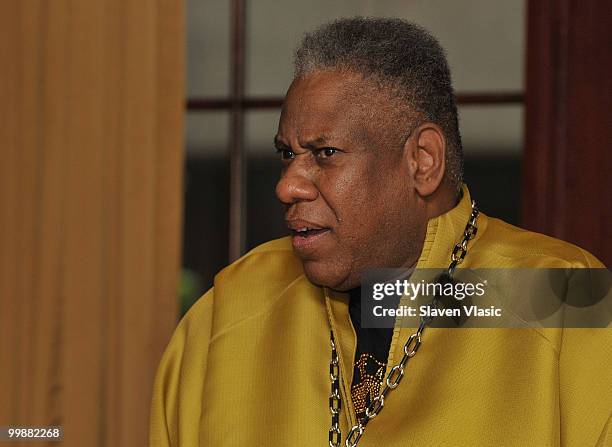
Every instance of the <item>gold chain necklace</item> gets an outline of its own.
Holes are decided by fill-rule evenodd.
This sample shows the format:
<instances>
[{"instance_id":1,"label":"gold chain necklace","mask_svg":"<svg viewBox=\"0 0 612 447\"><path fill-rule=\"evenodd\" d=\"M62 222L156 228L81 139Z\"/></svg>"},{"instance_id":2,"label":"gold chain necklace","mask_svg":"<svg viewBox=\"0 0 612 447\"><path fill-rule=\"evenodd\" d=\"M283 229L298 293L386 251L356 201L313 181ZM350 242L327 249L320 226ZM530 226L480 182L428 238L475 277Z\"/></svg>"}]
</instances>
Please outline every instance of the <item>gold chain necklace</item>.
<instances>
[{"instance_id":1,"label":"gold chain necklace","mask_svg":"<svg viewBox=\"0 0 612 447\"><path fill-rule=\"evenodd\" d=\"M421 344L422 336L425 329L432 321L434 317L421 318L421 322L416 332L409 337L404 346L404 354L400 362L392 368L386 378L384 387L377 397L375 397L366 409L364 418L351 428L345 441L345 447L356 447L364 433L367 423L378 415L384 407L385 399L389 392L397 387L403 377L408 360L415 356ZM339 381L340 374L338 357L333 332L330 330L331 354L330 368L331 390L329 398L329 407L331 414L331 426L329 430L329 447L341 447L341 432L339 422L339 417L342 405L341 401ZM477 230L476 223L479 213L474 200L472 202L472 210L461 241L456 244L451 255L451 262L447 270L443 275L447 280L452 279L455 269L463 260L467 253L467 246L470 240L476 236ZM436 305L436 297L429 306Z\"/></svg>"}]
</instances>

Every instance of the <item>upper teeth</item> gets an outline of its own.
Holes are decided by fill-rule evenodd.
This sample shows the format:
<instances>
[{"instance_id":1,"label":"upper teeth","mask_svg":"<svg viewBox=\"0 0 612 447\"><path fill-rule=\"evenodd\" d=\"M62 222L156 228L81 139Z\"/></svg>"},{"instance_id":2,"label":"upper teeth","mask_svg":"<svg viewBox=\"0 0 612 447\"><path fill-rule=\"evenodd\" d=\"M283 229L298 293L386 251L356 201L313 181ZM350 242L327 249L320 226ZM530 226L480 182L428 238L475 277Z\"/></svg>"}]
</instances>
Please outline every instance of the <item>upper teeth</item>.
<instances>
[{"instance_id":1,"label":"upper teeth","mask_svg":"<svg viewBox=\"0 0 612 447\"><path fill-rule=\"evenodd\" d=\"M295 231L300 232L304 232L309 230L309 228L305 227L303 228L298 229Z\"/></svg>"}]
</instances>

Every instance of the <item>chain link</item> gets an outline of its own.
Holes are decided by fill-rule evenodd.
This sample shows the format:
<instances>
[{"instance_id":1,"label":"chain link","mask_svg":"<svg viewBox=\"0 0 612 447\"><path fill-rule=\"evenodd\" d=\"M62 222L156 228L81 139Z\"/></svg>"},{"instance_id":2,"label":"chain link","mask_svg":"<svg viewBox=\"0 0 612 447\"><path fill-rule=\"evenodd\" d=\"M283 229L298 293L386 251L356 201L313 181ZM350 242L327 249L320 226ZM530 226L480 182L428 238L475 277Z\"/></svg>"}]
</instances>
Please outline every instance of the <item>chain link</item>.
<instances>
[{"instance_id":1,"label":"chain link","mask_svg":"<svg viewBox=\"0 0 612 447\"><path fill-rule=\"evenodd\" d=\"M433 317L422 318L418 330L408 338L404 346L404 354L400 362L392 368L387 376L382 390L366 409L364 418L351 428L345 441L345 447L356 447L364 433L367 423L378 415L383 410L387 394L399 385L405 373L405 367L409 360L415 356L422 342L422 336L426 328L432 321ZM339 418L341 407L341 401L339 383L339 362L333 332L331 332L331 346L332 352L330 366L331 392L329 400L329 406L332 417L332 422L329 432L329 447L341 447L341 432L339 424ZM479 213L474 201L472 201L472 210L461 241L455 245L451 255L451 262L447 270L447 275L451 278L457 266L466 258L468 242L473 239L477 233L476 223ZM435 297L428 306L436 306L437 302Z\"/></svg>"},{"instance_id":2,"label":"chain link","mask_svg":"<svg viewBox=\"0 0 612 447\"><path fill-rule=\"evenodd\" d=\"M330 363L331 392L329 398L329 406L332 422L329 432L329 447L340 447L341 443L341 432L339 422L339 417L341 409L341 400L339 382L339 362L334 337L332 332L330 340L331 342L332 355Z\"/></svg>"}]
</instances>

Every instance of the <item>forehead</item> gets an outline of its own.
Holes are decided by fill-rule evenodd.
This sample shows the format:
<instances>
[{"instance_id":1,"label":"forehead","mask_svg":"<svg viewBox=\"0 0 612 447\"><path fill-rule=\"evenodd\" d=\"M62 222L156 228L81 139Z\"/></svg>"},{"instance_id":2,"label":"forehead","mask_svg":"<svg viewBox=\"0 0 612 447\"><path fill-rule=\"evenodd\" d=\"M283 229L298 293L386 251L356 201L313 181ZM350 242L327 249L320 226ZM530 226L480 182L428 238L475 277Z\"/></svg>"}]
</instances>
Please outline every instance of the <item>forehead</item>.
<instances>
[{"instance_id":1,"label":"forehead","mask_svg":"<svg viewBox=\"0 0 612 447\"><path fill-rule=\"evenodd\" d=\"M335 71L319 71L296 79L291 86L285 99L279 125L279 137L289 139L294 138L308 140L318 138L322 136L341 137L361 136L368 131L363 111L368 109L368 99L364 92L363 80L360 75Z\"/></svg>"}]
</instances>

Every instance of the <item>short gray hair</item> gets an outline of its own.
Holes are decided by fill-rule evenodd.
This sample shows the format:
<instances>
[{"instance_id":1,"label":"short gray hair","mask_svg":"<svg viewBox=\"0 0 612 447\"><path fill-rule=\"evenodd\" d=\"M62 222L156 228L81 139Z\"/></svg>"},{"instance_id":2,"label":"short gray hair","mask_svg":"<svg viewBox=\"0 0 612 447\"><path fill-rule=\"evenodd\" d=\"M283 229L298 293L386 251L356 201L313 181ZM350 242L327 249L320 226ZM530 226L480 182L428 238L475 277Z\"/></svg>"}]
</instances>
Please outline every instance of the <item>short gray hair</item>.
<instances>
[{"instance_id":1,"label":"short gray hair","mask_svg":"<svg viewBox=\"0 0 612 447\"><path fill-rule=\"evenodd\" d=\"M416 24L398 18L370 18L356 17L333 21L304 36L295 54L295 78L300 77L317 70L344 69L375 78L381 85L389 88L393 95L397 97L422 119L435 123L441 127L447 140L446 163L446 175L453 185L458 188L462 183L463 159L461 138L458 125L458 117L451 77L444 50L431 34Z\"/></svg>"}]
</instances>

